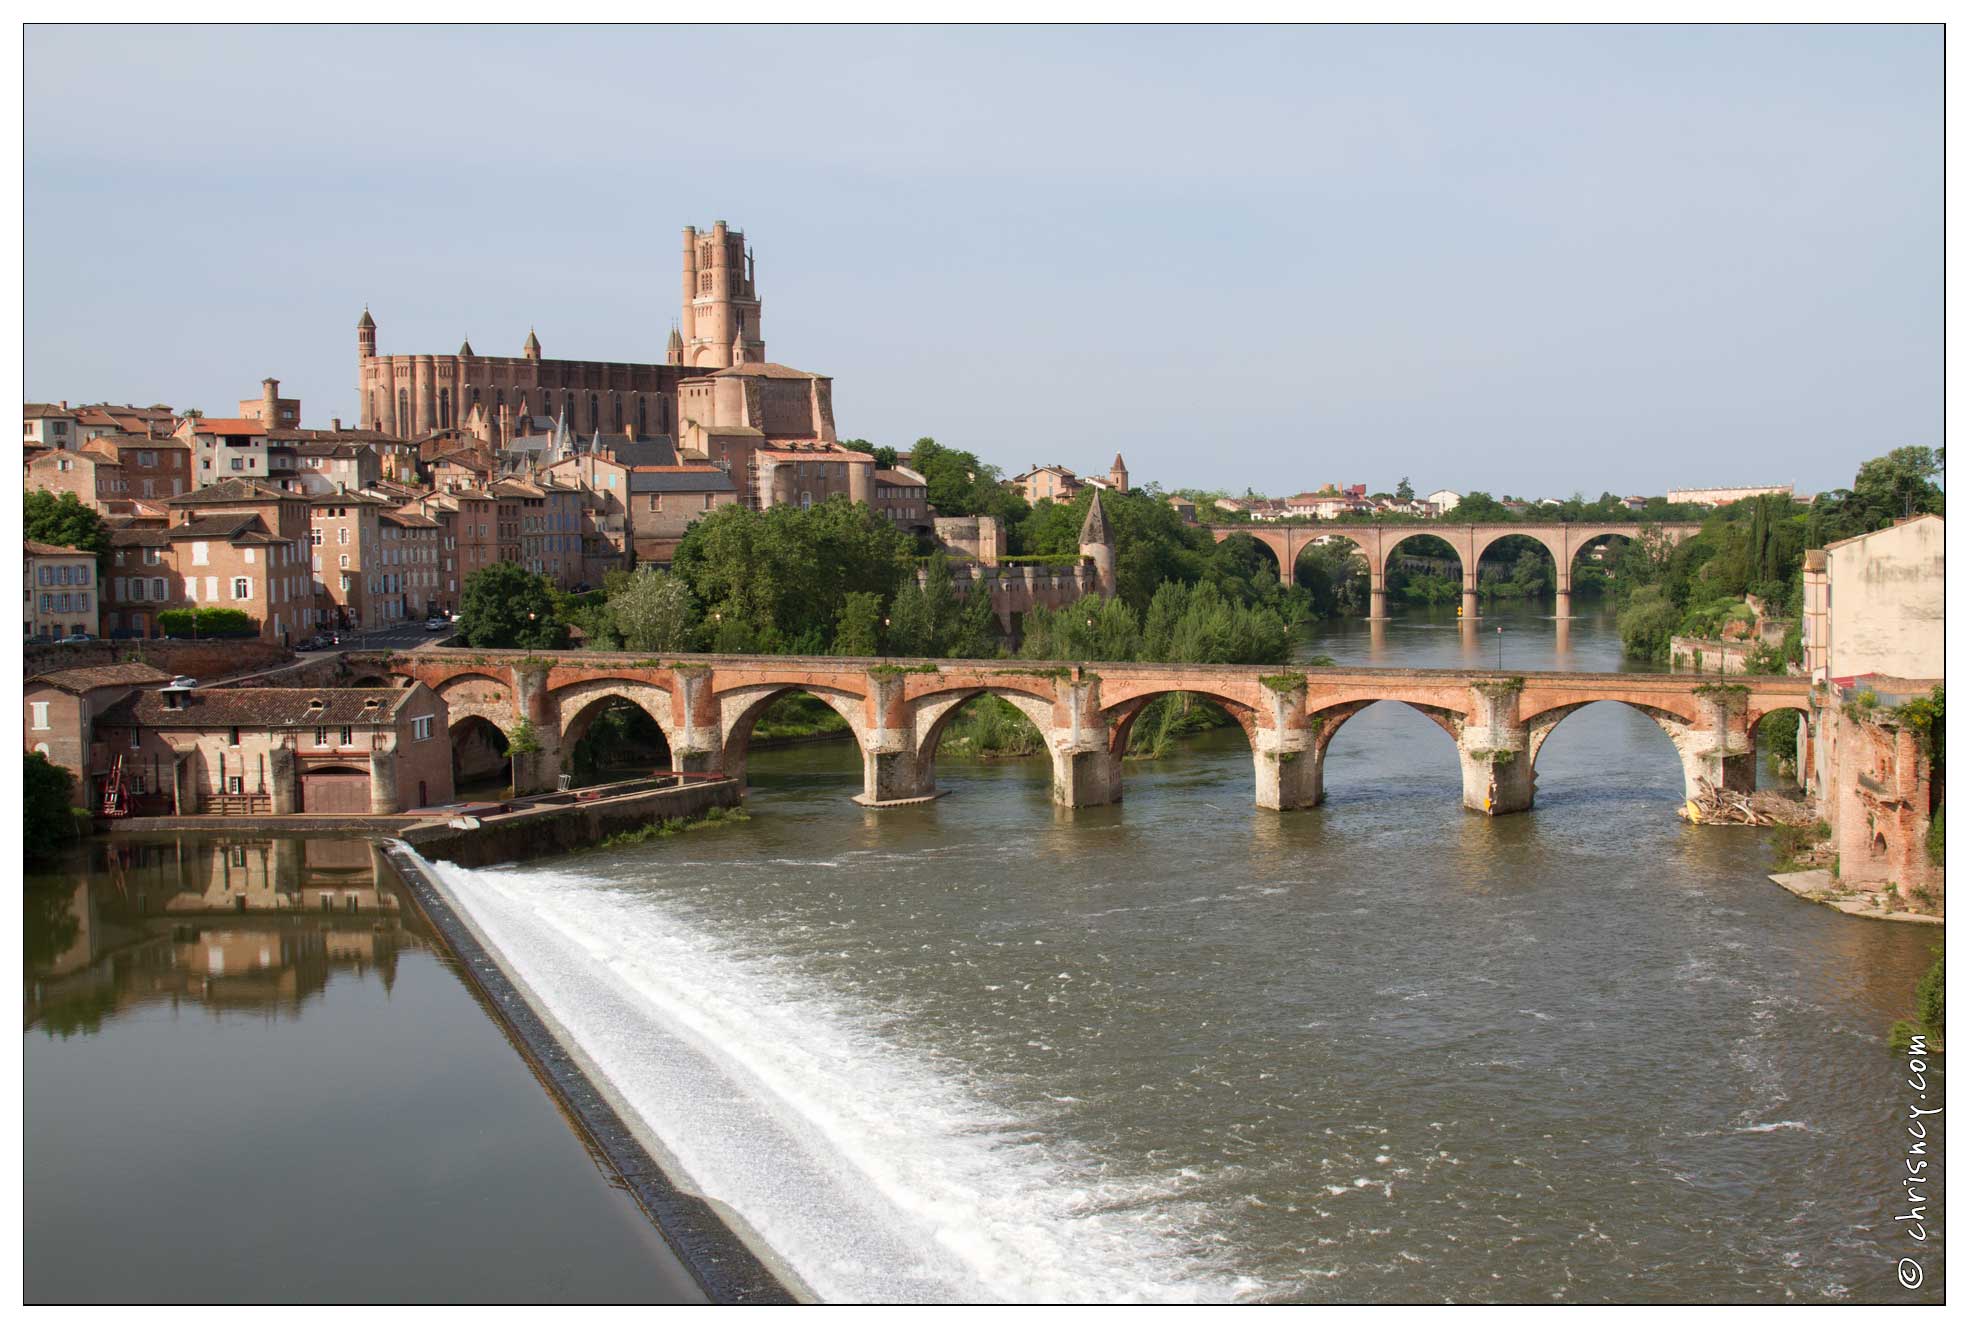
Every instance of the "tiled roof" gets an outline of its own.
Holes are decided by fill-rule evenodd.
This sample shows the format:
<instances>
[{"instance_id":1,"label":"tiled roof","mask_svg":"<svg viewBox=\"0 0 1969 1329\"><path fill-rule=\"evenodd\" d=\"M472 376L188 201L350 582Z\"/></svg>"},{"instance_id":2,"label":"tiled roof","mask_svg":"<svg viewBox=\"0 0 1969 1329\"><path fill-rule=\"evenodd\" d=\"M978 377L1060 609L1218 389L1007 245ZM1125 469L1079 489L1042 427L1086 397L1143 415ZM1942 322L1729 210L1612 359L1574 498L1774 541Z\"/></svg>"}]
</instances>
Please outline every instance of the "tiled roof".
<instances>
[{"instance_id":1,"label":"tiled roof","mask_svg":"<svg viewBox=\"0 0 1969 1329\"><path fill-rule=\"evenodd\" d=\"M262 482L241 478L229 478L165 501L171 507L194 507L208 504L250 501L257 502L287 500L292 501L304 499L305 495L276 489Z\"/></svg>"},{"instance_id":2,"label":"tiled roof","mask_svg":"<svg viewBox=\"0 0 1969 1329\"><path fill-rule=\"evenodd\" d=\"M630 472L628 489L632 493L715 493L736 492L730 477L721 469L714 467L665 467L661 468L638 468Z\"/></svg>"},{"instance_id":3,"label":"tiled roof","mask_svg":"<svg viewBox=\"0 0 1969 1329\"><path fill-rule=\"evenodd\" d=\"M602 450L609 453L619 465L634 467L657 465L671 465L677 463L677 451L673 438L663 435L629 441L603 442Z\"/></svg>"},{"instance_id":4,"label":"tiled roof","mask_svg":"<svg viewBox=\"0 0 1969 1329\"><path fill-rule=\"evenodd\" d=\"M55 418L69 419L76 417L77 411L62 406L44 403L26 403L24 407L24 419Z\"/></svg>"},{"instance_id":5,"label":"tiled roof","mask_svg":"<svg viewBox=\"0 0 1969 1329\"><path fill-rule=\"evenodd\" d=\"M103 666L87 667L47 672L26 680L28 684L46 684L67 692L78 694L100 687L115 686L135 686L168 681L171 675L148 664L140 662L125 662Z\"/></svg>"},{"instance_id":6,"label":"tiled roof","mask_svg":"<svg viewBox=\"0 0 1969 1329\"><path fill-rule=\"evenodd\" d=\"M923 488L927 485L926 479L913 474L889 469L878 469L873 477L877 483L890 485Z\"/></svg>"},{"instance_id":7,"label":"tiled roof","mask_svg":"<svg viewBox=\"0 0 1969 1329\"><path fill-rule=\"evenodd\" d=\"M155 690L136 693L103 712L96 720L97 726L138 725L156 728L191 728L245 726L260 728L349 725L371 723L391 724L414 698L427 707L434 700L426 690L394 688L269 688L241 687L191 691L182 710L169 708Z\"/></svg>"},{"instance_id":8,"label":"tiled roof","mask_svg":"<svg viewBox=\"0 0 1969 1329\"><path fill-rule=\"evenodd\" d=\"M409 511L389 511L380 514L382 521L405 527L424 528L436 528L441 524L434 519L423 514Z\"/></svg>"},{"instance_id":9,"label":"tiled roof","mask_svg":"<svg viewBox=\"0 0 1969 1329\"><path fill-rule=\"evenodd\" d=\"M759 448L757 456L778 459L842 462L873 462L872 455L852 450L837 444L786 442Z\"/></svg>"},{"instance_id":10,"label":"tiled roof","mask_svg":"<svg viewBox=\"0 0 1969 1329\"><path fill-rule=\"evenodd\" d=\"M24 541L24 548L27 555L48 557L77 556L95 557L92 551L31 541Z\"/></svg>"},{"instance_id":11,"label":"tiled roof","mask_svg":"<svg viewBox=\"0 0 1969 1329\"><path fill-rule=\"evenodd\" d=\"M715 371L710 377L762 377L766 378L808 380L826 377L779 364L767 362L749 362Z\"/></svg>"},{"instance_id":12,"label":"tiled roof","mask_svg":"<svg viewBox=\"0 0 1969 1329\"><path fill-rule=\"evenodd\" d=\"M265 435L267 431L262 421L239 418L222 418L204 417L193 422L192 429L195 434L207 434L240 436Z\"/></svg>"}]
</instances>

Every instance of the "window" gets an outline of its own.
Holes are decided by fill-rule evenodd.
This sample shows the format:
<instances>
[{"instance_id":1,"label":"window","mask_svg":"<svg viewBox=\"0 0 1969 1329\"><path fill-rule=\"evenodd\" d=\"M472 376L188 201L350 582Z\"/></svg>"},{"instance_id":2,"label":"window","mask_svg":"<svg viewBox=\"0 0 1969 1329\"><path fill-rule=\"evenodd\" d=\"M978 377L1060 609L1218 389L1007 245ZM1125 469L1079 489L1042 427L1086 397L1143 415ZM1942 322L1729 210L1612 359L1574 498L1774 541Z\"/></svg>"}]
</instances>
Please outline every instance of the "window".
<instances>
[{"instance_id":1,"label":"window","mask_svg":"<svg viewBox=\"0 0 1969 1329\"><path fill-rule=\"evenodd\" d=\"M337 544L346 546L349 542L349 529L345 526L338 528L338 535Z\"/></svg>"},{"instance_id":2,"label":"window","mask_svg":"<svg viewBox=\"0 0 1969 1329\"><path fill-rule=\"evenodd\" d=\"M250 565L256 563L256 551L250 547L243 550L243 559L246 564Z\"/></svg>"},{"instance_id":3,"label":"window","mask_svg":"<svg viewBox=\"0 0 1969 1329\"><path fill-rule=\"evenodd\" d=\"M251 599L251 579L244 577L233 578L233 599L242 601Z\"/></svg>"},{"instance_id":4,"label":"window","mask_svg":"<svg viewBox=\"0 0 1969 1329\"><path fill-rule=\"evenodd\" d=\"M154 546L145 548L143 554L144 565L155 566L162 562L162 550Z\"/></svg>"},{"instance_id":5,"label":"window","mask_svg":"<svg viewBox=\"0 0 1969 1329\"><path fill-rule=\"evenodd\" d=\"M350 556L347 554L341 554L339 557L339 567L343 569L349 568L350 564Z\"/></svg>"},{"instance_id":6,"label":"window","mask_svg":"<svg viewBox=\"0 0 1969 1329\"><path fill-rule=\"evenodd\" d=\"M133 601L138 602L146 600L146 581L141 578L131 578L129 584L130 594L128 598Z\"/></svg>"},{"instance_id":7,"label":"window","mask_svg":"<svg viewBox=\"0 0 1969 1329\"><path fill-rule=\"evenodd\" d=\"M433 716L427 715L412 718L412 732L414 740L424 740L432 737Z\"/></svg>"},{"instance_id":8,"label":"window","mask_svg":"<svg viewBox=\"0 0 1969 1329\"><path fill-rule=\"evenodd\" d=\"M161 578L152 578L150 584L153 599L160 602L168 599L165 580Z\"/></svg>"},{"instance_id":9,"label":"window","mask_svg":"<svg viewBox=\"0 0 1969 1329\"><path fill-rule=\"evenodd\" d=\"M661 495L653 494L649 497L648 504L648 510L652 512L659 512L662 510Z\"/></svg>"},{"instance_id":10,"label":"window","mask_svg":"<svg viewBox=\"0 0 1969 1329\"><path fill-rule=\"evenodd\" d=\"M353 735L351 726L343 726L340 728L339 743L340 746L350 746L353 742Z\"/></svg>"},{"instance_id":11,"label":"window","mask_svg":"<svg viewBox=\"0 0 1969 1329\"><path fill-rule=\"evenodd\" d=\"M34 702L29 704L32 716L31 728L40 732L51 729L48 716L49 702Z\"/></svg>"},{"instance_id":12,"label":"window","mask_svg":"<svg viewBox=\"0 0 1969 1329\"><path fill-rule=\"evenodd\" d=\"M314 732L314 742L316 747L324 747L328 746L328 730L324 727L317 727Z\"/></svg>"},{"instance_id":13,"label":"window","mask_svg":"<svg viewBox=\"0 0 1969 1329\"><path fill-rule=\"evenodd\" d=\"M236 725L229 728L228 742L230 746L236 747L240 745L240 729Z\"/></svg>"}]
</instances>

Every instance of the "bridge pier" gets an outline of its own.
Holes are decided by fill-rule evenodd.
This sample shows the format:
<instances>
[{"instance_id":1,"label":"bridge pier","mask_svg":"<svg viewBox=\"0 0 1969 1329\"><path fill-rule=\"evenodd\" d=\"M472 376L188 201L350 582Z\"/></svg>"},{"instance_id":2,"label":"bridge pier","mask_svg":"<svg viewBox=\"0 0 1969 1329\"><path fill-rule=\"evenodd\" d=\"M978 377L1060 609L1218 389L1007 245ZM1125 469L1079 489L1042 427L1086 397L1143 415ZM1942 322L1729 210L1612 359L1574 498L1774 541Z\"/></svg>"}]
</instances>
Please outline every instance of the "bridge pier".
<instances>
[{"instance_id":1,"label":"bridge pier","mask_svg":"<svg viewBox=\"0 0 1969 1329\"><path fill-rule=\"evenodd\" d=\"M1322 801L1321 760L1324 753L1306 742L1304 731L1282 738L1278 731L1259 730L1254 734L1253 753L1257 807L1277 811L1315 807Z\"/></svg>"},{"instance_id":2,"label":"bridge pier","mask_svg":"<svg viewBox=\"0 0 1969 1329\"><path fill-rule=\"evenodd\" d=\"M1121 802L1122 796L1120 759L1104 746L1097 748L1051 746L1053 771L1052 794L1056 805L1068 808L1098 806Z\"/></svg>"},{"instance_id":3,"label":"bridge pier","mask_svg":"<svg viewBox=\"0 0 1969 1329\"><path fill-rule=\"evenodd\" d=\"M1476 683L1471 687L1472 705L1457 737L1465 809L1495 816L1527 811L1533 806L1535 787L1532 746L1528 727L1519 717L1519 701L1524 685L1523 679L1499 678Z\"/></svg>"},{"instance_id":4,"label":"bridge pier","mask_svg":"<svg viewBox=\"0 0 1969 1329\"><path fill-rule=\"evenodd\" d=\"M1465 561L1462 595L1462 614L1465 621L1474 622L1480 617L1479 603L1477 587L1477 570L1474 557Z\"/></svg>"}]
</instances>

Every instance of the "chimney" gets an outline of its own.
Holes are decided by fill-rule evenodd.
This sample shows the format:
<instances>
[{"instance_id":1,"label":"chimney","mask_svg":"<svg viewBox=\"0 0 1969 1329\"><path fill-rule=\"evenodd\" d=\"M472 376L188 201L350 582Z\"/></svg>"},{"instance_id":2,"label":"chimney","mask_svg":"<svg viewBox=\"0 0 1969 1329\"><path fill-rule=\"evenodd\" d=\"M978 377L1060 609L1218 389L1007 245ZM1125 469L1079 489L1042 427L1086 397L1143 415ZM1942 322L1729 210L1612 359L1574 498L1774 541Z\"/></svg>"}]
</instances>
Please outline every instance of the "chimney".
<instances>
[{"instance_id":1,"label":"chimney","mask_svg":"<svg viewBox=\"0 0 1969 1329\"><path fill-rule=\"evenodd\" d=\"M331 425L332 431L337 433L341 432L342 427L339 417L335 417L331 419Z\"/></svg>"},{"instance_id":2,"label":"chimney","mask_svg":"<svg viewBox=\"0 0 1969 1329\"><path fill-rule=\"evenodd\" d=\"M277 405L279 384L277 379L270 378L263 379L262 412L262 422L265 429L270 431L279 427L279 421Z\"/></svg>"}]
</instances>

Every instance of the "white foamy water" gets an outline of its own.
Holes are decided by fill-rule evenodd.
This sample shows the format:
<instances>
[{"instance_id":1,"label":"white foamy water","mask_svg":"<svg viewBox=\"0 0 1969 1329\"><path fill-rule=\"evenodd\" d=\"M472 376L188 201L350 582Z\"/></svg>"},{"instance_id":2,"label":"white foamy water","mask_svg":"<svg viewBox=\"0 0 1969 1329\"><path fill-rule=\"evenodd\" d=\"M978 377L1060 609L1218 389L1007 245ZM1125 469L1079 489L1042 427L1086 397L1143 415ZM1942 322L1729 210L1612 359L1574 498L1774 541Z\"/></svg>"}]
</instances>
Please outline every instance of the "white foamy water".
<instances>
[{"instance_id":1,"label":"white foamy water","mask_svg":"<svg viewBox=\"0 0 1969 1329\"><path fill-rule=\"evenodd\" d=\"M468 870L442 863L432 868L473 922L688 1173L693 1187L735 1211L820 1298L832 1301L1224 1301L1259 1294L1259 1283L1230 1273L1200 1204L1183 1199L1199 1185L1195 1174L1129 1175L995 1104L990 1083L876 1032L889 1013L824 990L790 963L735 949L652 897L570 873L529 869Z\"/></svg>"}]
</instances>

